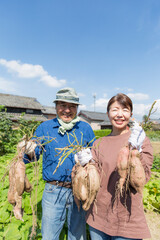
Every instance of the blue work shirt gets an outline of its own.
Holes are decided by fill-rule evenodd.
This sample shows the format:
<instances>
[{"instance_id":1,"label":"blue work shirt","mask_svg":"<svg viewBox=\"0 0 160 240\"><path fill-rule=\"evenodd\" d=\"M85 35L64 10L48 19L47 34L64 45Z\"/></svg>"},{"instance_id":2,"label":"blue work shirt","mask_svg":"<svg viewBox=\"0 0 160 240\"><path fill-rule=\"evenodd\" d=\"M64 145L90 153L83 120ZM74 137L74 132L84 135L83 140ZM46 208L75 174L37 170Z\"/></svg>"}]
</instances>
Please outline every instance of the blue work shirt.
<instances>
[{"instance_id":1,"label":"blue work shirt","mask_svg":"<svg viewBox=\"0 0 160 240\"><path fill-rule=\"evenodd\" d=\"M52 180L61 181L71 181L71 173L72 169L75 164L74 155L72 152L57 169L55 173L54 172L59 162L59 157L65 152L63 151L60 155L60 150L55 148L63 148L72 144L77 145L74 135L75 135L80 145L87 146L92 146L95 139L94 133L91 127L88 123L81 121L77 122L73 128L63 135L57 131L60 125L56 117L55 119L49 120L40 124L35 131L34 135L40 144L42 144L41 148L39 144L36 148L35 152L37 160L39 159L41 153L43 152L43 179L46 181L54 181ZM28 163L26 154L24 162ZM44 143L49 142L46 144Z\"/></svg>"}]
</instances>

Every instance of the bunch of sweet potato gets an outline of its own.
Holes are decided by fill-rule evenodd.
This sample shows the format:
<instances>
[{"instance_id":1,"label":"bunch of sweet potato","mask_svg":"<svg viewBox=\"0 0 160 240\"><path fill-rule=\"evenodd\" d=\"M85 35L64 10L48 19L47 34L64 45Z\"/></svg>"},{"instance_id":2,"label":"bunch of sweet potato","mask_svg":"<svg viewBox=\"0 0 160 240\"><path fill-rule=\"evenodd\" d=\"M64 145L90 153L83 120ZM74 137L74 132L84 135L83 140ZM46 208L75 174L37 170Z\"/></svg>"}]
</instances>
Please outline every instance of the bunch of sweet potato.
<instances>
[{"instance_id":1,"label":"bunch of sweet potato","mask_svg":"<svg viewBox=\"0 0 160 240\"><path fill-rule=\"evenodd\" d=\"M128 187L130 183L130 185L139 193L142 194L143 190L146 180L145 173L144 169L140 160L140 154L137 153L137 150L133 149L129 149L131 148L128 146L124 146L120 151L118 155L117 162L117 164L118 172L120 176L119 183L119 188L122 195L124 187Z\"/></svg>"},{"instance_id":2,"label":"bunch of sweet potato","mask_svg":"<svg viewBox=\"0 0 160 240\"><path fill-rule=\"evenodd\" d=\"M16 160L18 161L14 161L10 168L9 173L9 182L8 199L9 203L11 203L12 204L14 208L13 210L14 214L17 219L23 220L22 217L22 196L24 192L24 191L29 192L32 190L32 187L27 177L25 172L26 168L24 162L20 159Z\"/></svg>"},{"instance_id":3,"label":"bunch of sweet potato","mask_svg":"<svg viewBox=\"0 0 160 240\"><path fill-rule=\"evenodd\" d=\"M75 198L78 208L80 207L80 200L82 203L82 208L86 211L88 210L95 199L98 191L100 187L100 179L99 174L97 170L95 165L89 162L84 166L83 167L79 164L81 163L76 163L76 164L72 172L72 182L73 194Z\"/></svg>"}]
</instances>

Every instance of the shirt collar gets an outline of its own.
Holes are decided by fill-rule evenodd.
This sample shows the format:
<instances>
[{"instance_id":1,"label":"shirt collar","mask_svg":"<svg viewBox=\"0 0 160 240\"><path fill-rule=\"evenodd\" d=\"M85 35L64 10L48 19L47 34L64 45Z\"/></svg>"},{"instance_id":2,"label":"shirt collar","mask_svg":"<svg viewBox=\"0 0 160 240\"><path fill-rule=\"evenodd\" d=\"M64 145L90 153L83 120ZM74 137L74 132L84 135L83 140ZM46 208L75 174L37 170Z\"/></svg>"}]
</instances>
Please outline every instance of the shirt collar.
<instances>
[{"instance_id":1,"label":"shirt collar","mask_svg":"<svg viewBox=\"0 0 160 240\"><path fill-rule=\"evenodd\" d=\"M53 128L59 127L60 125L56 117L55 119L54 117L53 122Z\"/></svg>"},{"instance_id":2,"label":"shirt collar","mask_svg":"<svg viewBox=\"0 0 160 240\"><path fill-rule=\"evenodd\" d=\"M59 127L60 125L56 117L55 119L54 117L53 122L53 128ZM78 126L80 122L78 122L74 125L78 128L80 127Z\"/></svg>"}]
</instances>

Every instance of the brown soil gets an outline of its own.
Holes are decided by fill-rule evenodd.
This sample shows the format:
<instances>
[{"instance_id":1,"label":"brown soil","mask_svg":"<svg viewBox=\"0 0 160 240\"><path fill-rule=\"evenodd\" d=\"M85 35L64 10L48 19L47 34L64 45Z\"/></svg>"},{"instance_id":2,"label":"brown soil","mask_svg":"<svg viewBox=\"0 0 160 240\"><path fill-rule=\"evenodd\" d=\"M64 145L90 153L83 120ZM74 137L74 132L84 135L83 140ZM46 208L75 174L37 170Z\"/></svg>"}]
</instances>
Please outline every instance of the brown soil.
<instances>
[{"instance_id":1,"label":"brown soil","mask_svg":"<svg viewBox=\"0 0 160 240\"><path fill-rule=\"evenodd\" d=\"M147 211L145 214L147 221L151 234L151 238L145 239L148 240L160 240L160 213L152 212L151 211ZM155 155L160 154L160 142L151 142L153 149L154 156Z\"/></svg>"},{"instance_id":2,"label":"brown soil","mask_svg":"<svg viewBox=\"0 0 160 240\"><path fill-rule=\"evenodd\" d=\"M154 154L160 154L160 141L154 142L152 140L151 144L152 144ZM159 237L159 239L160 239L160 238Z\"/></svg>"},{"instance_id":3,"label":"brown soil","mask_svg":"<svg viewBox=\"0 0 160 240\"><path fill-rule=\"evenodd\" d=\"M148 226L150 230L151 236L152 237L144 240L160 240L160 215L159 213L151 212L150 213L149 211L145 213L146 218L147 220Z\"/></svg>"}]
</instances>

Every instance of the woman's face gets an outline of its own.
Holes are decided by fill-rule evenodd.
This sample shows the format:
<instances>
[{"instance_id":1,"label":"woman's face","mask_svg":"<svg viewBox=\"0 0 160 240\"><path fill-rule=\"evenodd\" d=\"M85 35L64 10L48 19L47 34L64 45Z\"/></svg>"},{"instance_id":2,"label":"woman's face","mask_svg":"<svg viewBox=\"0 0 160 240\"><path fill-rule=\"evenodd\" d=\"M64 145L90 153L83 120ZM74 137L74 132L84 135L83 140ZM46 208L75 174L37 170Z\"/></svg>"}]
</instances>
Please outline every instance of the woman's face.
<instances>
[{"instance_id":1,"label":"woman's face","mask_svg":"<svg viewBox=\"0 0 160 240\"><path fill-rule=\"evenodd\" d=\"M113 130L117 130L121 132L126 129L127 125L129 122L130 118L132 114L130 109L129 107L125 107L121 105L116 101L112 104L111 104L108 114L108 116L113 128Z\"/></svg>"}]
</instances>

